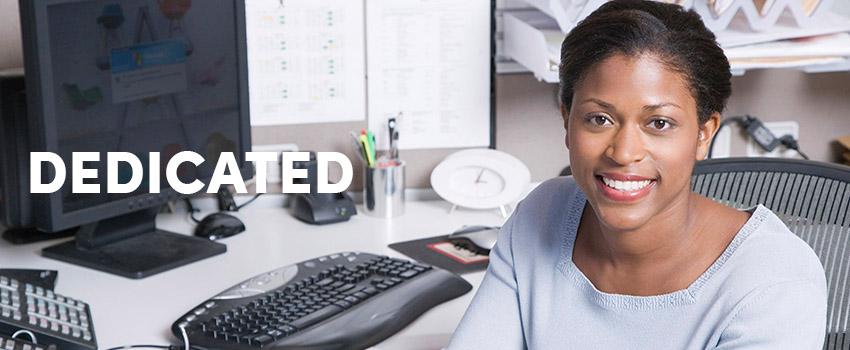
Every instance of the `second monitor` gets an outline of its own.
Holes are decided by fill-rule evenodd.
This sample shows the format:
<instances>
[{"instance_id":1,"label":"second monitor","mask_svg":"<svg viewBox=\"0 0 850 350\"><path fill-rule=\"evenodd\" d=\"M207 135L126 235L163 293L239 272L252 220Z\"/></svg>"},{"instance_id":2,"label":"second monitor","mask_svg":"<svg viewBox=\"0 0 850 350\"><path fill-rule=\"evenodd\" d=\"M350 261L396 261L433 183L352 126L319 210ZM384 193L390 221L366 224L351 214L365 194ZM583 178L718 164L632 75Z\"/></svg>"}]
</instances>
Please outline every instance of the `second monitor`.
<instances>
[{"instance_id":1,"label":"second monitor","mask_svg":"<svg viewBox=\"0 0 850 350\"><path fill-rule=\"evenodd\" d=\"M173 154L188 150L204 155L207 161L197 167L187 165L178 170L179 177L187 183L195 179L208 182L220 152L234 152L244 175L250 171L243 154L250 149L250 131L244 15L244 0L209 0L201 2L134 0L120 2L93 0L22 2L20 10L25 53L27 105L32 151L57 152L66 164L70 164L73 152L99 152L104 160L106 152L130 152L143 159L150 152L160 152L162 168ZM57 192L34 196L35 225L41 230L49 232L80 226L75 240L47 248L43 252L45 256L133 278L141 278L226 251L221 244L156 229L155 219L159 206L182 196L163 182L160 193L148 193L147 176L138 190L127 194L91 193L73 193L68 182ZM130 169L118 167L118 178L127 181ZM42 170L48 181L52 175L50 167ZM94 179L105 188L105 177ZM146 173L164 170L145 168Z\"/></svg>"}]
</instances>

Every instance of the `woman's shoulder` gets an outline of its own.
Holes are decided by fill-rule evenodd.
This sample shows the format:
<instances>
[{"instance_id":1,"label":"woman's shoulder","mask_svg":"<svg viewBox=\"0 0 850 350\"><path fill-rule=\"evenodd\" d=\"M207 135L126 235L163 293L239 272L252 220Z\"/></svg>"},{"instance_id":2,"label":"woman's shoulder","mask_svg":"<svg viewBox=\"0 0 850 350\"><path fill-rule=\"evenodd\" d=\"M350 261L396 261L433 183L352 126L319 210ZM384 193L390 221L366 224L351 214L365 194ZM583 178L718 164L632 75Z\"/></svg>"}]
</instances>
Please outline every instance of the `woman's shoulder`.
<instances>
[{"instance_id":1,"label":"woman's shoulder","mask_svg":"<svg viewBox=\"0 0 850 350\"><path fill-rule=\"evenodd\" d=\"M742 291L769 288L786 283L809 282L825 289L825 275L823 267L818 257L810 246L796 234L792 232L776 214L766 207L759 205L753 210L753 215L739 234L745 234L744 239L735 239L732 244L738 244L737 253L730 259L731 267L727 276L728 281L737 281L735 284L745 287Z\"/></svg>"},{"instance_id":2,"label":"woman's shoulder","mask_svg":"<svg viewBox=\"0 0 850 350\"><path fill-rule=\"evenodd\" d=\"M561 176L549 179L542 182L538 185L527 195L523 201L523 206L537 206L553 204L568 204L574 200L577 195L582 195L581 192L572 176Z\"/></svg>"},{"instance_id":3,"label":"woman's shoulder","mask_svg":"<svg viewBox=\"0 0 850 350\"><path fill-rule=\"evenodd\" d=\"M552 178L541 183L535 188L520 202L512 216L510 235L515 254L520 255L527 253L536 256L533 260L547 256L555 259L566 240L566 233L574 232L584 206L584 195L576 185L571 176Z\"/></svg>"},{"instance_id":4,"label":"woman's shoulder","mask_svg":"<svg viewBox=\"0 0 850 350\"><path fill-rule=\"evenodd\" d=\"M535 187L520 203L515 214L521 222L531 220L537 225L543 222L560 223L565 217L573 214L577 206L583 206L584 202L584 195L576 184L572 176L562 176L546 180ZM582 212L578 211L579 217Z\"/></svg>"}]
</instances>

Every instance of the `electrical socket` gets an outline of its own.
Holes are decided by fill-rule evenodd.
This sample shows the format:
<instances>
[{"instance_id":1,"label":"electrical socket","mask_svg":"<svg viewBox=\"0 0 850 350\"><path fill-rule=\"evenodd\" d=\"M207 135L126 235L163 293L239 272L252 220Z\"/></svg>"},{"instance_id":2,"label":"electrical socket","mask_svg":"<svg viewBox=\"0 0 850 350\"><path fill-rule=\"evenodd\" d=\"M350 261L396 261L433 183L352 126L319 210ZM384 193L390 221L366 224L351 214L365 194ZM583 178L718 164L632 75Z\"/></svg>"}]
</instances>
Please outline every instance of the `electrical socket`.
<instances>
[{"instance_id":1,"label":"electrical socket","mask_svg":"<svg viewBox=\"0 0 850 350\"><path fill-rule=\"evenodd\" d=\"M788 149L782 145L777 146L772 152L767 152L752 140L750 139L747 144L747 155L750 157L761 157L784 158L797 158L798 154L796 151ZM764 126L773 133L776 138L780 138L785 135L790 135L795 139L799 139L799 123L795 121L783 121L779 122L763 122Z\"/></svg>"},{"instance_id":2,"label":"electrical socket","mask_svg":"<svg viewBox=\"0 0 850 350\"><path fill-rule=\"evenodd\" d=\"M728 126L723 128L715 135L714 144L712 152L712 158L726 158L730 157L731 153L731 136L732 132L730 127Z\"/></svg>"},{"instance_id":3,"label":"electrical socket","mask_svg":"<svg viewBox=\"0 0 850 350\"><path fill-rule=\"evenodd\" d=\"M296 144L273 144L269 145L252 145L252 151L257 152L276 152L278 155L276 163L270 164L267 165L267 174L266 178L268 184L280 183L282 178L282 160L280 154L282 152L296 152L300 150Z\"/></svg>"}]
</instances>

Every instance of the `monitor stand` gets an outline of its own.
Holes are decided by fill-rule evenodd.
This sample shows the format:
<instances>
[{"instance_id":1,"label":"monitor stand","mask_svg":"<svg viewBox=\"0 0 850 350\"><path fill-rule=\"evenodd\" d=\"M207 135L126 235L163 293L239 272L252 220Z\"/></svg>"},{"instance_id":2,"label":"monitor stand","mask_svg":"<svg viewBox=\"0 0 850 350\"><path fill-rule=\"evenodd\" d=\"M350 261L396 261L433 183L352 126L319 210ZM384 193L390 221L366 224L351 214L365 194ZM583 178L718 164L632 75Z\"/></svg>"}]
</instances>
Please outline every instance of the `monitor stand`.
<instances>
[{"instance_id":1,"label":"monitor stand","mask_svg":"<svg viewBox=\"0 0 850 350\"><path fill-rule=\"evenodd\" d=\"M143 278L226 252L226 245L205 239L156 229L155 224L157 208L152 208L107 219L80 227L76 235L76 239L43 249L42 254L46 257L126 277L134 279Z\"/></svg>"}]
</instances>

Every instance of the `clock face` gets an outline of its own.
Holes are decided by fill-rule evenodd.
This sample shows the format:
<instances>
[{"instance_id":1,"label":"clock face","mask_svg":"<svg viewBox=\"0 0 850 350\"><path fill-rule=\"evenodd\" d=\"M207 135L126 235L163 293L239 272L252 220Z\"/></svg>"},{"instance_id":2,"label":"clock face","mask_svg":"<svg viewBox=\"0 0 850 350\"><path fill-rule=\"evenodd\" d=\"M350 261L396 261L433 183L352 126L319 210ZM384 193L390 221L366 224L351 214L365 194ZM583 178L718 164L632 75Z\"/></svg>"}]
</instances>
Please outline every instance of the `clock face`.
<instances>
[{"instance_id":1,"label":"clock face","mask_svg":"<svg viewBox=\"0 0 850 350\"><path fill-rule=\"evenodd\" d=\"M454 190L460 192L464 192L472 198L485 198L495 196L502 192L505 187L504 179L498 173L488 168L471 166L459 169L454 172L451 178L451 185Z\"/></svg>"},{"instance_id":2,"label":"clock face","mask_svg":"<svg viewBox=\"0 0 850 350\"><path fill-rule=\"evenodd\" d=\"M454 153L445 158L434 170L431 175L431 184L437 194L447 201L459 206L476 209L490 209L509 204L519 199L525 192L530 182L530 173L525 165L514 157L506 153L489 149L471 149Z\"/></svg>"}]
</instances>

